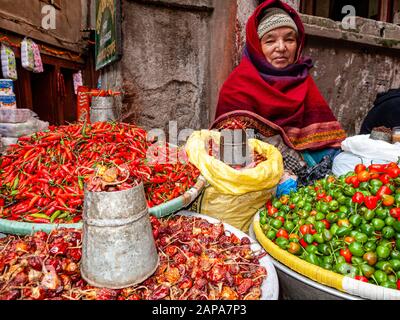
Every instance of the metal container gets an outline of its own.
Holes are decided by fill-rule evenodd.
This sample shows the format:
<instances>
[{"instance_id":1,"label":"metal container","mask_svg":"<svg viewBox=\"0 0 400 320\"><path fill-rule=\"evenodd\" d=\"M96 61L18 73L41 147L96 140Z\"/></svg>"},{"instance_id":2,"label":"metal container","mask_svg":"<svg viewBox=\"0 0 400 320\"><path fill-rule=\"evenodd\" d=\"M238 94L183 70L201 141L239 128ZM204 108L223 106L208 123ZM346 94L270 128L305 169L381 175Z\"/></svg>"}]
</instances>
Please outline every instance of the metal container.
<instances>
[{"instance_id":1,"label":"metal container","mask_svg":"<svg viewBox=\"0 0 400 320\"><path fill-rule=\"evenodd\" d=\"M373 130L372 130L370 135L370 139L375 140L379 140L384 141L390 143L392 143L392 134L388 132L384 132Z\"/></svg>"},{"instance_id":2,"label":"metal container","mask_svg":"<svg viewBox=\"0 0 400 320\"><path fill-rule=\"evenodd\" d=\"M83 230L81 276L91 285L113 289L125 288L140 283L150 277L158 267L159 259L152 232L145 196L143 183L129 190L114 192L89 192L85 189L83 220Z\"/></svg>"},{"instance_id":3,"label":"metal container","mask_svg":"<svg viewBox=\"0 0 400 320\"><path fill-rule=\"evenodd\" d=\"M225 129L221 131L220 144L220 160L228 165L235 166L240 166L244 167L247 163L251 162L250 159L250 150L248 144L248 140L247 135L245 130L241 129L235 129L231 130L229 129Z\"/></svg>"},{"instance_id":4,"label":"metal container","mask_svg":"<svg viewBox=\"0 0 400 320\"><path fill-rule=\"evenodd\" d=\"M394 127L392 130L392 143L399 143L400 141L400 127Z\"/></svg>"},{"instance_id":5,"label":"metal container","mask_svg":"<svg viewBox=\"0 0 400 320\"><path fill-rule=\"evenodd\" d=\"M100 122L115 121L118 117L116 113L114 100L114 96L105 97L97 96L92 97L90 112L90 119L91 123Z\"/></svg>"},{"instance_id":6,"label":"metal container","mask_svg":"<svg viewBox=\"0 0 400 320\"><path fill-rule=\"evenodd\" d=\"M280 299L285 300L363 300L362 298L344 293L335 289L318 283L304 276L303 276L287 267L272 257L271 258L273 263L277 271L280 287Z\"/></svg>"}]
</instances>

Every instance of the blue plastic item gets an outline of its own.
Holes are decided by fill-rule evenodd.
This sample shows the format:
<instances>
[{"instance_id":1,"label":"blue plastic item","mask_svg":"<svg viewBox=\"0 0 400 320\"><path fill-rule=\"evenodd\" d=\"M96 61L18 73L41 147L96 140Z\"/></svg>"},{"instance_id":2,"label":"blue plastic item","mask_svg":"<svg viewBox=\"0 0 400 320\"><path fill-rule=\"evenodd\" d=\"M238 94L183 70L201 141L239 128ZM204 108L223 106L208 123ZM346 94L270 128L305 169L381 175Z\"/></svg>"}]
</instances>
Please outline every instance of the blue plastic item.
<instances>
[{"instance_id":1,"label":"blue plastic item","mask_svg":"<svg viewBox=\"0 0 400 320\"><path fill-rule=\"evenodd\" d=\"M283 195L288 195L292 191L296 192L297 190L297 180L295 180L291 178L289 178L289 179L278 185L277 188L276 197L278 198L282 196Z\"/></svg>"}]
</instances>

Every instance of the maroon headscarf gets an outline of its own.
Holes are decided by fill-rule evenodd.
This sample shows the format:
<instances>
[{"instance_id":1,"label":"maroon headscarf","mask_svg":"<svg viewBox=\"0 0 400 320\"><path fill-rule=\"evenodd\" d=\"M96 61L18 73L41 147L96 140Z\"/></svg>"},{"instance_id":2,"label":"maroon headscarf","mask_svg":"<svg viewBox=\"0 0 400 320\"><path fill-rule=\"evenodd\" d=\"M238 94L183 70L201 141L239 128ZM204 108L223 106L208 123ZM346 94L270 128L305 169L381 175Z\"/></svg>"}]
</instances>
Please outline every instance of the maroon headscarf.
<instances>
[{"instance_id":1,"label":"maroon headscarf","mask_svg":"<svg viewBox=\"0 0 400 320\"><path fill-rule=\"evenodd\" d=\"M246 45L241 63L231 74L222 87L217 107L216 118L211 128L219 128L225 122L235 118L244 120L248 123L253 123L257 129L268 128L280 133L289 147L298 150L314 150L331 147L338 147L346 135L319 91L309 72L312 67L312 62L310 58L302 56L305 36L304 27L299 16L295 10L279 0L268 0L259 5L249 19L246 28ZM261 44L257 31L258 25L266 10L272 7L278 7L283 9L292 17L298 28L298 49L295 63L283 69L278 69L268 63L262 51Z\"/></svg>"}]
</instances>

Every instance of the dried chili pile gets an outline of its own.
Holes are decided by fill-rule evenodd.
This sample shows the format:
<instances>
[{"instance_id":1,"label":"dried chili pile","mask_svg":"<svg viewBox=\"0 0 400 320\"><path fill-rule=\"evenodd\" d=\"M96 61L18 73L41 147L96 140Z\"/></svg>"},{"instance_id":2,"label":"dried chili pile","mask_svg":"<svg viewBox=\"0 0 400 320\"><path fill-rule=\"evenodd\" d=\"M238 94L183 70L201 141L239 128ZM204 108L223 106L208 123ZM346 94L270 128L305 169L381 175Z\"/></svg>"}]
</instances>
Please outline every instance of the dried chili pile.
<instances>
[{"instance_id":1,"label":"dried chili pile","mask_svg":"<svg viewBox=\"0 0 400 320\"><path fill-rule=\"evenodd\" d=\"M11 146L8 150L7 155L0 157L0 218L19 221L42 223L69 223L81 221L84 183L98 166L107 163L127 166L131 179L144 181L149 207L160 204L181 194L194 185L200 172L192 165L183 163L149 164L147 157L148 150L152 145L147 139L146 131L133 125L122 123L107 123L101 122L90 125L79 124L55 127L50 127L50 131L36 133L31 136L19 138L17 145Z\"/></svg>"},{"instance_id":2,"label":"dried chili pile","mask_svg":"<svg viewBox=\"0 0 400 320\"><path fill-rule=\"evenodd\" d=\"M171 299L175 300L234 299L261 299L261 284L267 275L266 270L259 262L264 253L254 252L250 247L250 242L248 238L239 239L234 235L227 232L222 224L212 224L204 219L180 216L169 219L158 220L151 216L153 230L160 259L160 265L152 276L139 285L119 290L91 287L80 277L81 243L81 232L69 229L61 229L54 231L49 235L43 232L21 238L9 236L0 240L0 300L26 299L31 300L53 299L62 300L151 300Z\"/></svg>"}]
</instances>

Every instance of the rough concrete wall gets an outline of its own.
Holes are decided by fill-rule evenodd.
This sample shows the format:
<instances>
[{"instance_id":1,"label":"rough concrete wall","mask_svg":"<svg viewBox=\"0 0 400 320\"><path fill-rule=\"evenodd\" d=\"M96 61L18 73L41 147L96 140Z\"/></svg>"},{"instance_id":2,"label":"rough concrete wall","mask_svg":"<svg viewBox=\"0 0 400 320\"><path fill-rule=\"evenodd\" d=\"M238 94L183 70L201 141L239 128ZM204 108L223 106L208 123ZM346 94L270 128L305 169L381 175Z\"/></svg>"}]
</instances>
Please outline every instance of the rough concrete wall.
<instances>
[{"instance_id":1,"label":"rough concrete wall","mask_svg":"<svg viewBox=\"0 0 400 320\"><path fill-rule=\"evenodd\" d=\"M305 54L311 56L316 63L312 73L323 95L340 122L350 136L358 133L363 120L372 106L377 93L400 87L400 60L399 56L400 48L400 27L392 24L357 17L355 21L355 28L348 31L342 29L341 23L324 18L302 15L307 35L307 42Z\"/></svg>"},{"instance_id":2,"label":"rough concrete wall","mask_svg":"<svg viewBox=\"0 0 400 320\"><path fill-rule=\"evenodd\" d=\"M305 53L313 58L315 65L312 74L322 94L325 98L336 116L348 134L353 135L358 133L364 118L372 106L378 92L382 92L392 88L400 88L400 57L394 53L387 52L382 49L373 49L355 45L349 45L339 41L325 40L318 38L309 38Z\"/></svg>"},{"instance_id":3,"label":"rough concrete wall","mask_svg":"<svg viewBox=\"0 0 400 320\"><path fill-rule=\"evenodd\" d=\"M209 116L209 121L213 122L214 118L220 89L234 67L237 66L241 59L243 49L245 44L246 28L247 19L258 5L258 0L220 1L214 0L214 10L212 16L210 27L211 40L210 45L211 49L210 56L210 80L211 84L210 89Z\"/></svg>"},{"instance_id":4,"label":"rough concrete wall","mask_svg":"<svg viewBox=\"0 0 400 320\"><path fill-rule=\"evenodd\" d=\"M43 16L41 12L42 8L47 3L39 0L1 0L0 11L0 28L12 31L24 36L27 35L33 39L39 40L44 42L76 51L80 51L82 47L78 45L81 39L81 35L80 31L82 19L82 11L81 0L74 0L62 1L61 8L56 10L56 30L45 30L41 28Z\"/></svg>"},{"instance_id":5,"label":"rough concrete wall","mask_svg":"<svg viewBox=\"0 0 400 320\"><path fill-rule=\"evenodd\" d=\"M148 129L153 128L167 128L169 120L178 121L178 129L187 128L199 129L208 125L209 77L209 32L208 27L212 8L207 7L207 2L190 4L186 1L181 0L176 3L172 1L161 2L151 1L123 1L123 56L122 60L102 72L102 86L110 88L121 88L125 94L122 107L123 120L135 122Z\"/></svg>"},{"instance_id":6,"label":"rough concrete wall","mask_svg":"<svg viewBox=\"0 0 400 320\"><path fill-rule=\"evenodd\" d=\"M236 57L235 55L236 65L240 62L246 39L246 27L247 21L258 5L260 3L256 0L238 0L237 3L238 8L237 11L237 17L236 22L237 28Z\"/></svg>"},{"instance_id":7,"label":"rough concrete wall","mask_svg":"<svg viewBox=\"0 0 400 320\"><path fill-rule=\"evenodd\" d=\"M123 5L123 57L121 61L102 70L101 80L103 88L121 90L125 93L123 100L117 107L124 121L131 121L147 128L165 128L170 120L178 121L178 128L207 128L214 118L220 87L240 60L245 38L245 26L248 17L257 5L258 0L200 0L170 0L130 1L124 0Z\"/></svg>"},{"instance_id":8,"label":"rough concrete wall","mask_svg":"<svg viewBox=\"0 0 400 320\"><path fill-rule=\"evenodd\" d=\"M281 0L286 3L296 10L298 11L300 6L300 0Z\"/></svg>"}]
</instances>

